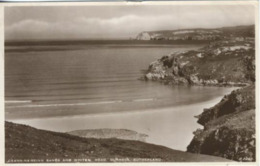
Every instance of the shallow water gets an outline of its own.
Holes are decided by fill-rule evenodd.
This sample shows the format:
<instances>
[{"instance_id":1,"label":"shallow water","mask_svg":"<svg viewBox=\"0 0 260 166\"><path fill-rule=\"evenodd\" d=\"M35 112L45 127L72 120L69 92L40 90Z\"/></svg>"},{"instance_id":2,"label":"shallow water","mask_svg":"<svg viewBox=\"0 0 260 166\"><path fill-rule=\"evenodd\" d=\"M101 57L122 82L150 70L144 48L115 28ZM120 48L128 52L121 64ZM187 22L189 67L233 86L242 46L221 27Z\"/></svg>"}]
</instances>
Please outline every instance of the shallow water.
<instances>
[{"instance_id":1,"label":"shallow water","mask_svg":"<svg viewBox=\"0 0 260 166\"><path fill-rule=\"evenodd\" d=\"M192 132L199 127L194 116L202 112L203 108L210 107L217 103L223 95L229 93L233 88L213 87L197 87L175 86L175 87L163 85L157 82L146 82L138 80L143 74L141 70L145 70L151 62L163 56L176 51L184 51L192 49L197 49L202 46L188 45L170 45L165 46L155 45L150 46L148 45L128 46L122 45L119 47L108 45L74 46L76 45L57 46L13 46L5 53L5 116L6 120L30 125L38 128L57 131L68 131L80 129L115 128L120 128L129 129L144 133L149 135L148 142L167 146L176 149L185 150L192 137Z\"/></svg>"}]
</instances>

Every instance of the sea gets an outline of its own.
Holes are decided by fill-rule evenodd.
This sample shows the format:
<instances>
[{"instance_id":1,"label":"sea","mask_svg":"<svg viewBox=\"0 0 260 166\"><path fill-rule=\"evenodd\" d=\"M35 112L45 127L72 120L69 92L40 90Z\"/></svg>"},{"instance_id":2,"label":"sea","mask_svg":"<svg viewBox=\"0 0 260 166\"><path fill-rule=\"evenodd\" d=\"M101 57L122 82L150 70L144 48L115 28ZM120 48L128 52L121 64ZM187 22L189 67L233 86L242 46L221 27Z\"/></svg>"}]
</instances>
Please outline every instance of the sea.
<instances>
[{"instance_id":1,"label":"sea","mask_svg":"<svg viewBox=\"0 0 260 166\"><path fill-rule=\"evenodd\" d=\"M11 42L6 44L5 49L5 120L28 125L41 129L63 132L82 129L100 129L104 128L123 129L128 129L149 135L146 142L166 146L173 149L185 151L193 136L192 132L201 127L194 116L200 114L204 108L212 107L221 100L224 95L229 93L235 88L191 86L176 86L168 85L158 82L139 80L148 68L149 64L165 55L169 55L173 53L199 49L204 46L203 44L189 43L176 43L108 41L65 41L47 42L32 41L28 42Z\"/></svg>"}]
</instances>

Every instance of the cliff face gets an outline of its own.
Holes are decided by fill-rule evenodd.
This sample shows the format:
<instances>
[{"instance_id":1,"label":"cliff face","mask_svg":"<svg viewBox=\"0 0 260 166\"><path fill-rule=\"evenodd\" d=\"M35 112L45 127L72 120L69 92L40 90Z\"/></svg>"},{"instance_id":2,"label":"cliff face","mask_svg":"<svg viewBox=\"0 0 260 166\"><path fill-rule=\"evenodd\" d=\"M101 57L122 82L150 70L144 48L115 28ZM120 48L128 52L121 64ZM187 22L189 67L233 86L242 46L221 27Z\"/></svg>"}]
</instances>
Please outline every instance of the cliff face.
<instances>
[{"instance_id":1,"label":"cliff face","mask_svg":"<svg viewBox=\"0 0 260 166\"><path fill-rule=\"evenodd\" d=\"M142 32L138 34L136 38L138 40L150 40L151 38L150 34L147 32Z\"/></svg>"},{"instance_id":2,"label":"cliff face","mask_svg":"<svg viewBox=\"0 0 260 166\"><path fill-rule=\"evenodd\" d=\"M146 137L147 139L148 135L140 133L138 133L134 131L123 129L95 129L91 130L79 130L68 132L68 134L69 134L82 137L89 138L100 138L114 138L128 140L135 140L139 141L146 142Z\"/></svg>"},{"instance_id":3,"label":"cliff face","mask_svg":"<svg viewBox=\"0 0 260 166\"><path fill-rule=\"evenodd\" d=\"M171 54L163 57L150 64L147 73L144 78L146 80L158 80L167 84L172 84L177 85L181 84L196 85L213 85L224 86L228 85L235 86L243 86L248 85L255 81L255 52L253 43L241 42L222 41L213 43L197 51L177 52Z\"/></svg>"},{"instance_id":4,"label":"cliff face","mask_svg":"<svg viewBox=\"0 0 260 166\"><path fill-rule=\"evenodd\" d=\"M198 129L194 134L195 135L189 146L187 147L187 151L189 152L206 154L224 157L230 159L240 161L256 161L256 153L255 124L255 87L256 86L252 85L238 90L233 91L230 95L225 96L220 103L209 109L205 109L203 113L198 116L198 122L204 126L203 130Z\"/></svg>"}]
</instances>

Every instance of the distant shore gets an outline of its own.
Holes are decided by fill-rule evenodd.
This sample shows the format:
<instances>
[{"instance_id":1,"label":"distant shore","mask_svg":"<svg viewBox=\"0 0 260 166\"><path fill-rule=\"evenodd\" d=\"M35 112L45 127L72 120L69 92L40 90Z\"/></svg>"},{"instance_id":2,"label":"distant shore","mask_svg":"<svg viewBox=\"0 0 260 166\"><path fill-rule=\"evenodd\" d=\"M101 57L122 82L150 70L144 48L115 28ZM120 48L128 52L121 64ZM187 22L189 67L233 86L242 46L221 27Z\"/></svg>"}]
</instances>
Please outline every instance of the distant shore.
<instances>
[{"instance_id":1,"label":"distant shore","mask_svg":"<svg viewBox=\"0 0 260 166\"><path fill-rule=\"evenodd\" d=\"M25 46L29 45L34 46L41 45L39 46L54 45L71 45L71 44L75 45L82 44L88 45L92 45L113 44L121 45L128 44L145 44L150 45L148 44L166 45L164 44L173 45L192 44L207 44L212 41L208 40L202 40L198 41L190 40L116 40L110 39L112 40L19 40L10 40L5 41L5 46Z\"/></svg>"}]
</instances>

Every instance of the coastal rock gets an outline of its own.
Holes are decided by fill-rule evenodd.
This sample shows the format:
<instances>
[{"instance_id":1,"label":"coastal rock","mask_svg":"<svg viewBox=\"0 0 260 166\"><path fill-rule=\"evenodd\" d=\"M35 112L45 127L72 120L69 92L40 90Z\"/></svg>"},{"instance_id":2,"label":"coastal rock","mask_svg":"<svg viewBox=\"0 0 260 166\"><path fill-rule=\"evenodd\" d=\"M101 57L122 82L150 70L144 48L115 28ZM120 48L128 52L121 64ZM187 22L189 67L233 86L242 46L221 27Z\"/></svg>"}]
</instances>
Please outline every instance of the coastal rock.
<instances>
[{"instance_id":1,"label":"coastal rock","mask_svg":"<svg viewBox=\"0 0 260 166\"><path fill-rule=\"evenodd\" d=\"M168 84L177 85L181 83L189 85L198 85L221 86L243 86L251 84L255 81L255 54L254 45L250 44L242 47L240 43L228 43L221 41L215 42L196 51L178 52L173 53L168 56L163 56L162 58L155 61L150 64L145 76L146 80L162 80Z\"/></svg>"},{"instance_id":2,"label":"coastal rock","mask_svg":"<svg viewBox=\"0 0 260 166\"><path fill-rule=\"evenodd\" d=\"M230 95L224 97L218 104L211 108L207 109L205 109L203 113L200 116L199 114L198 122L199 124L204 125L208 123L210 121L216 119L221 116L237 112L246 111L246 110L255 109L255 87L254 85L243 88L233 91L232 91Z\"/></svg>"},{"instance_id":3,"label":"coastal rock","mask_svg":"<svg viewBox=\"0 0 260 166\"><path fill-rule=\"evenodd\" d=\"M197 116L198 122L204 126L205 129L194 132L194 137L193 139L187 148L188 152L205 154L219 156L238 161L256 161L255 132L255 86L251 85L241 89L235 90L230 94L224 97L218 104L211 108L205 109L203 113Z\"/></svg>"},{"instance_id":4,"label":"coastal rock","mask_svg":"<svg viewBox=\"0 0 260 166\"><path fill-rule=\"evenodd\" d=\"M188 151L191 152L195 153L208 154L216 156L220 156L226 158L238 161L246 161L250 162L255 161L255 154L256 156L255 147L255 140L253 137L255 131L251 131L246 129L231 129L226 127L222 127L209 132L205 138L201 138L193 139L189 146L188 147Z\"/></svg>"},{"instance_id":5,"label":"coastal rock","mask_svg":"<svg viewBox=\"0 0 260 166\"><path fill-rule=\"evenodd\" d=\"M195 75L190 75L189 79L190 83L191 84L195 84L199 85L200 83L200 82L199 78Z\"/></svg>"}]
</instances>

